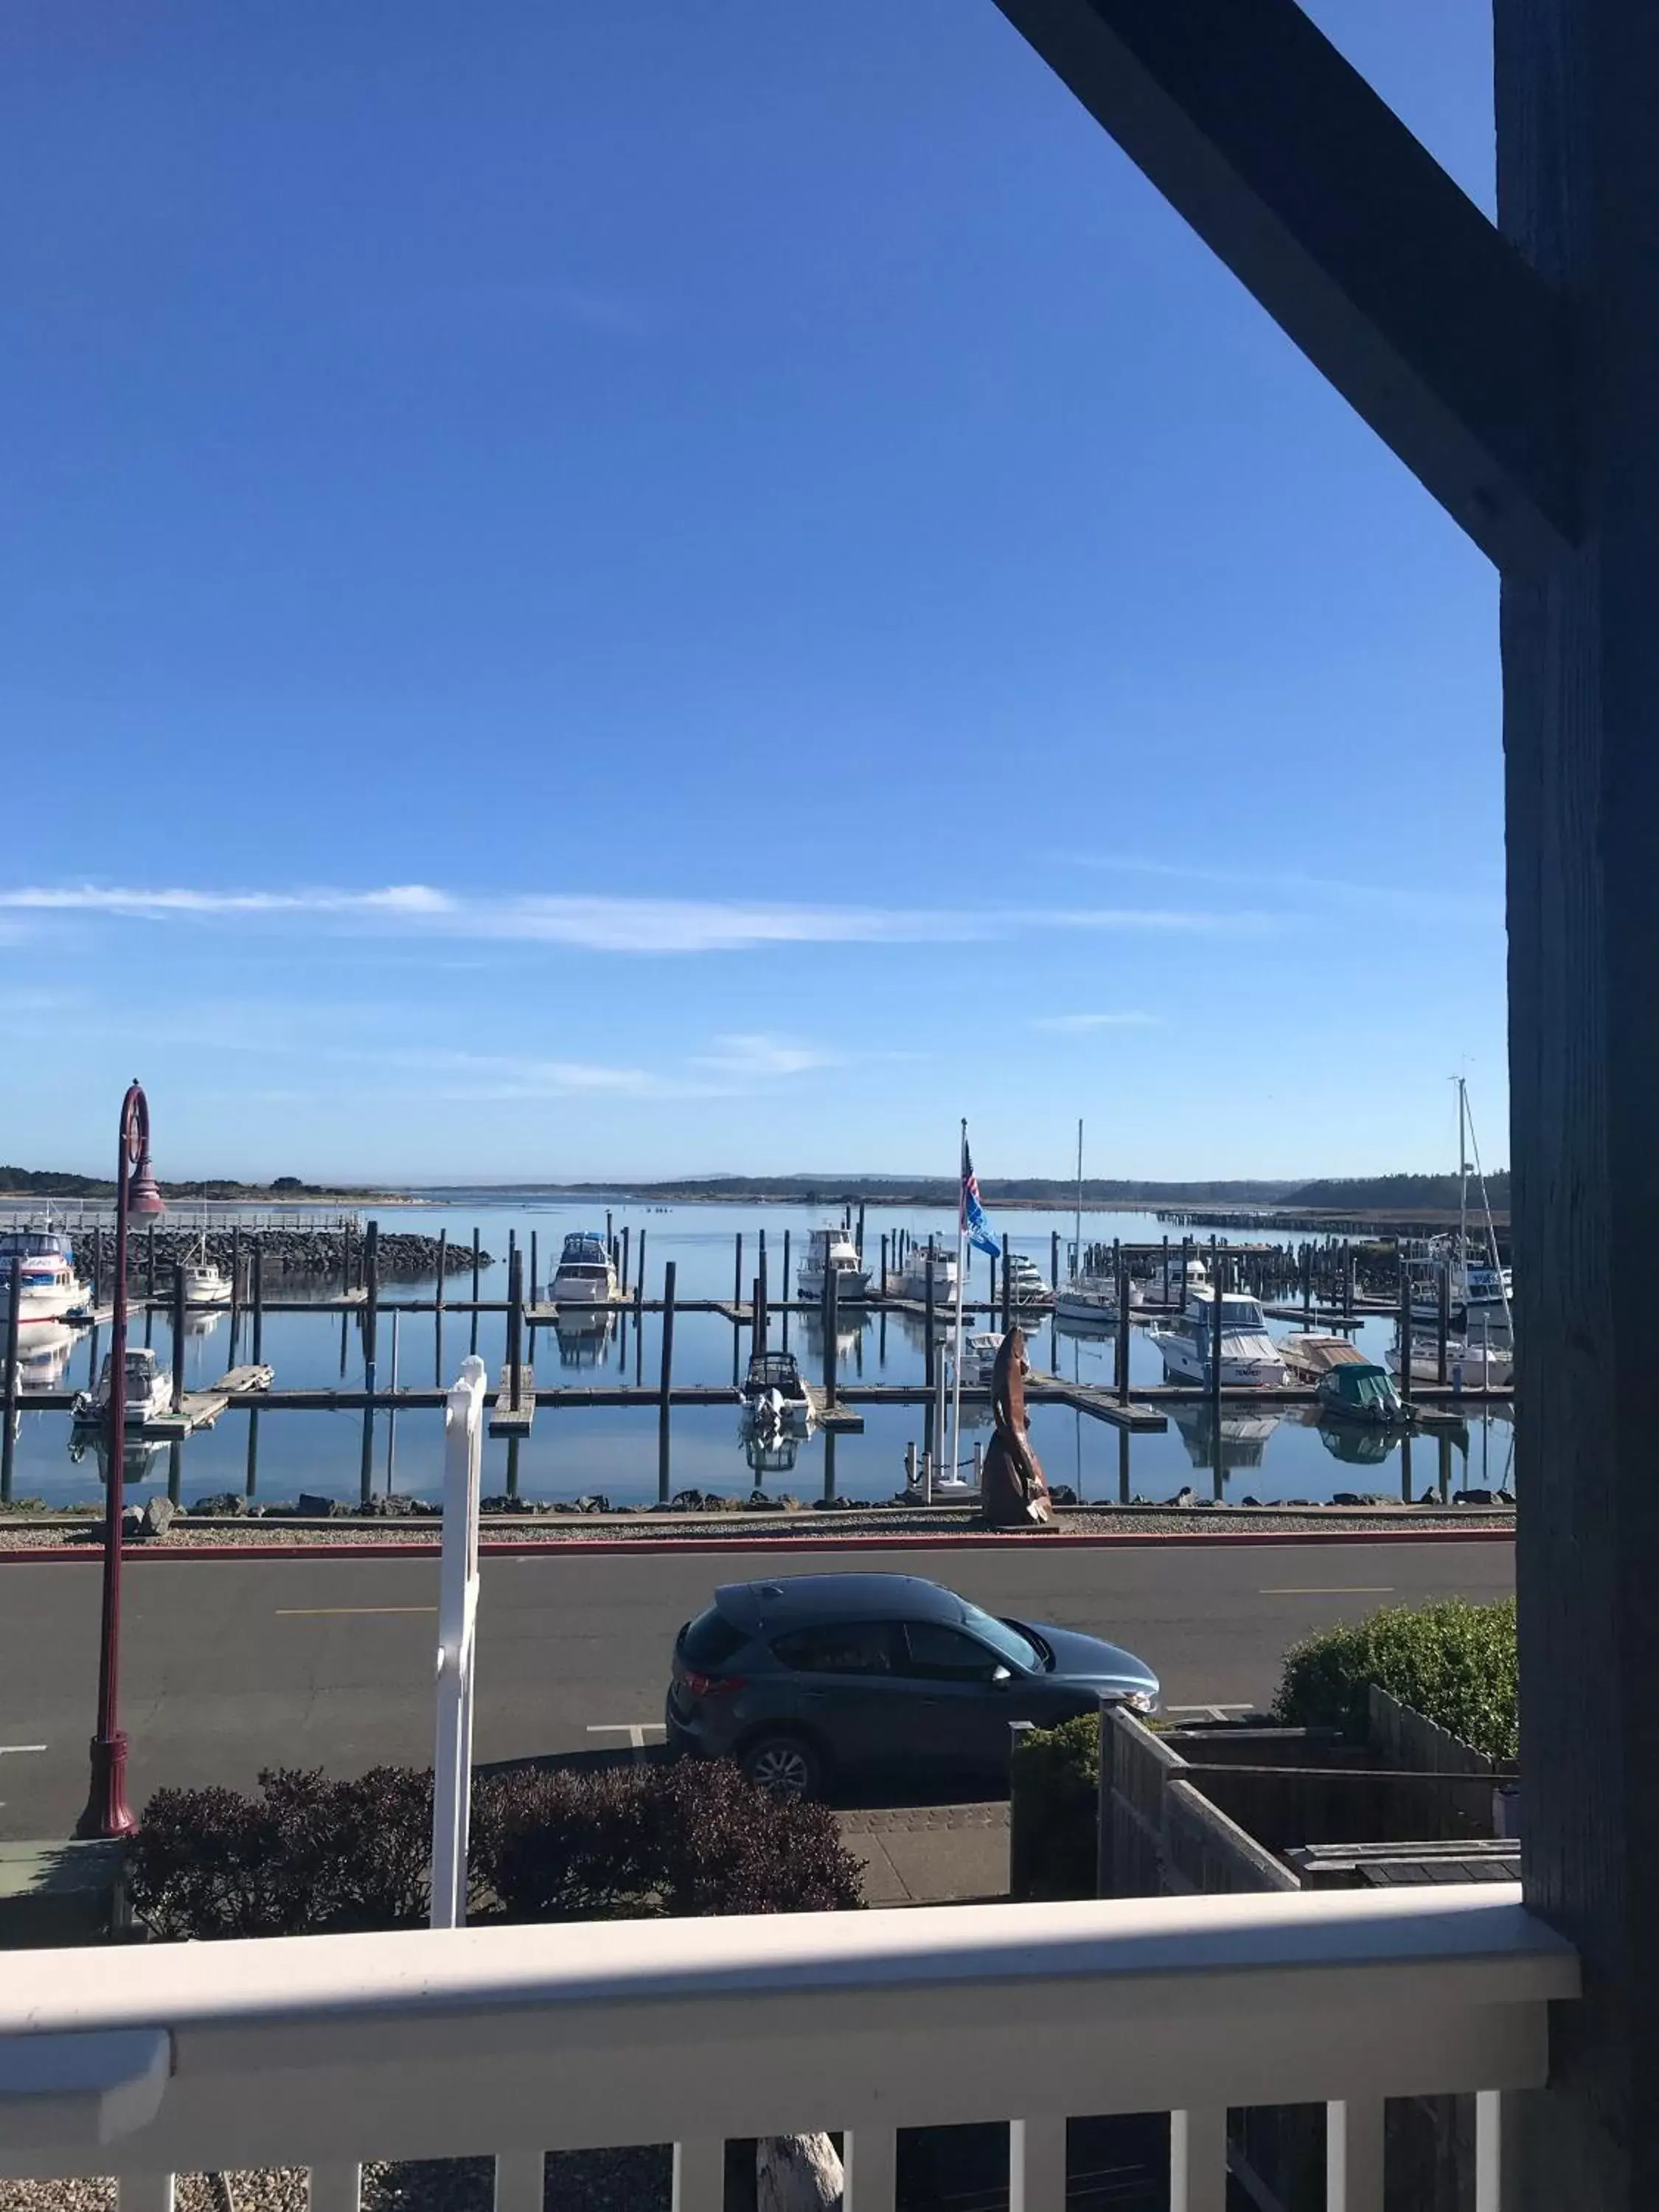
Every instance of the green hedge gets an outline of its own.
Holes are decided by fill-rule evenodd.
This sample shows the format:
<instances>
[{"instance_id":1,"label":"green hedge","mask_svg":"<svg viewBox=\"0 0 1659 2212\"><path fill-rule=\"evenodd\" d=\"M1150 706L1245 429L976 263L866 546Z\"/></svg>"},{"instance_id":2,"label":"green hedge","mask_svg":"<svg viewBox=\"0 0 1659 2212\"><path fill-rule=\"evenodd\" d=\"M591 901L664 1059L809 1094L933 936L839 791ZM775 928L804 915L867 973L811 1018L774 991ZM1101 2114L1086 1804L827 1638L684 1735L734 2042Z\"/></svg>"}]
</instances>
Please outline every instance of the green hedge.
<instances>
[{"instance_id":1,"label":"green hedge","mask_svg":"<svg viewBox=\"0 0 1659 2212\"><path fill-rule=\"evenodd\" d=\"M1013 1752L1011 1770L1011 1897L1018 1901L1091 1898L1096 1892L1100 1721L1097 1714L1085 1714L1047 1730L1036 1729L1019 1739Z\"/></svg>"},{"instance_id":2,"label":"green hedge","mask_svg":"<svg viewBox=\"0 0 1659 2212\"><path fill-rule=\"evenodd\" d=\"M1516 1607L1510 1600L1480 1606L1455 1600L1417 1608L1386 1608L1359 1622L1320 1632L1290 1648L1273 1710L1277 1720L1295 1726L1339 1726L1357 1735L1365 1730L1368 1687L1372 1682L1492 1758L1513 1759L1519 1745Z\"/></svg>"}]
</instances>

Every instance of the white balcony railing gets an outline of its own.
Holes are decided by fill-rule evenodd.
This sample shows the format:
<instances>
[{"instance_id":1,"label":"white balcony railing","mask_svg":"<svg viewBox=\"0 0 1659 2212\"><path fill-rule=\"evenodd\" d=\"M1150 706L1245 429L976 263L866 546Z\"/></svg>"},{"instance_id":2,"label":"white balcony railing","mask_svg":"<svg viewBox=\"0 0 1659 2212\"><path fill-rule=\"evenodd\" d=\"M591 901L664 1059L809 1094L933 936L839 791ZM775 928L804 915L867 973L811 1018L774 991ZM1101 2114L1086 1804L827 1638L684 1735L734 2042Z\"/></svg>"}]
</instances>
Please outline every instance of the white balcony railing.
<instances>
[{"instance_id":1,"label":"white balcony railing","mask_svg":"<svg viewBox=\"0 0 1659 2212\"><path fill-rule=\"evenodd\" d=\"M1330 2212L1381 2212L1383 2100L1393 2096L1477 2092L1480 2212L1503 2203L1501 2094L1544 2081L1547 2004L1577 1994L1578 1965L1571 1947L1525 1912L1516 1887L1484 1887L1392 1893L1279 1894L390 1934L6 1954L0 1975L0 2176L118 2175L124 2212L154 2212L170 2203L173 2172L307 2166L316 2212L352 2212L362 2160L495 2154L501 2212L540 2212L544 2150L672 2141L678 2212L720 2212L725 2137L845 2130L848 2212L890 2212L899 2128L1007 2118L1011 2127L1011 2204L1024 2212L1062 2212L1067 2116L1171 2110L1173 2212L1221 2212L1229 2106L1327 2102Z\"/></svg>"}]
</instances>

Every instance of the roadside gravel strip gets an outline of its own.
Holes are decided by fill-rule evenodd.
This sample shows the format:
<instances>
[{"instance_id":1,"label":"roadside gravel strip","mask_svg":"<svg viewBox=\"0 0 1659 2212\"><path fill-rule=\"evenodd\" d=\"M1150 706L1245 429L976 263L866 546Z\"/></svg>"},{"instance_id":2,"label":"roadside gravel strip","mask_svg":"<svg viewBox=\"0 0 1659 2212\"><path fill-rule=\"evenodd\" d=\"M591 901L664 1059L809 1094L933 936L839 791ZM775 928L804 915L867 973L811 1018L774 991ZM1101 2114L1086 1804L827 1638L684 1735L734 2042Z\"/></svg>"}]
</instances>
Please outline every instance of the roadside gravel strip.
<instances>
[{"instance_id":1,"label":"roadside gravel strip","mask_svg":"<svg viewBox=\"0 0 1659 2212\"><path fill-rule=\"evenodd\" d=\"M488 1551L526 1552L601 1545L609 1549L727 1548L796 1543L815 1551L884 1542L960 1545L1132 1540L1202 1542L1230 1538L1267 1541L1379 1537L1397 1540L1504 1539L1514 1536L1513 1507L1123 1507L1060 1508L1055 1531L991 1533L974 1526L969 1509L850 1508L830 1515L809 1511L738 1515L484 1516L480 1541ZM378 1553L436 1553L439 1535L433 1522L237 1519L179 1519L164 1540L128 1540L127 1556L183 1557L223 1552L310 1556L322 1550L368 1548ZM0 1557L85 1557L101 1552L101 1524L88 1517L27 1516L0 1521Z\"/></svg>"}]
</instances>

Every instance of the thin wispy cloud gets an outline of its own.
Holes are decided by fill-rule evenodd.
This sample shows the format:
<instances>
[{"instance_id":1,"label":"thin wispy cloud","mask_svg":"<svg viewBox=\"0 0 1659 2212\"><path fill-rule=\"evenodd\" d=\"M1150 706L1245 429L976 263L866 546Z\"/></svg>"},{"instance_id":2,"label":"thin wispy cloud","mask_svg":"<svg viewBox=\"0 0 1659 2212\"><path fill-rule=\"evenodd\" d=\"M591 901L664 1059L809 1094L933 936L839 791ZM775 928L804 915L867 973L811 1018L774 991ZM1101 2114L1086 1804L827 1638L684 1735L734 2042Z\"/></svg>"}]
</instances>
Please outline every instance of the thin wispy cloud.
<instances>
[{"instance_id":1,"label":"thin wispy cloud","mask_svg":"<svg viewBox=\"0 0 1659 2212\"><path fill-rule=\"evenodd\" d=\"M1030 1025L1034 1030L1058 1034L1081 1035L1109 1029L1147 1027L1159 1025L1163 1018L1146 1012L1131 1011L1124 1012L1078 1012L1034 1018Z\"/></svg>"},{"instance_id":2,"label":"thin wispy cloud","mask_svg":"<svg viewBox=\"0 0 1659 2212\"><path fill-rule=\"evenodd\" d=\"M769 1034L731 1034L717 1039L715 1051L696 1056L692 1064L712 1073L741 1079L787 1078L842 1064L841 1055L793 1040Z\"/></svg>"},{"instance_id":3,"label":"thin wispy cloud","mask_svg":"<svg viewBox=\"0 0 1659 2212\"><path fill-rule=\"evenodd\" d=\"M0 889L0 913L121 919L164 923L220 919L317 923L331 927L553 945L617 954L703 954L781 945L938 944L986 941L1044 930L1160 934L1261 932L1273 927L1271 917L1255 910L1228 913L1164 908L1114 907L988 910L755 902L557 893L478 897L414 884L359 890L319 888L257 890L79 885Z\"/></svg>"},{"instance_id":4,"label":"thin wispy cloud","mask_svg":"<svg viewBox=\"0 0 1659 2212\"><path fill-rule=\"evenodd\" d=\"M1444 884L1389 882L1327 877L1271 864L1249 871L1127 854L1091 854L1073 853L1054 857L1068 865L1085 869L1273 893L1278 898L1379 911L1411 913L1428 918L1502 924L1504 907L1503 886L1449 889Z\"/></svg>"}]
</instances>

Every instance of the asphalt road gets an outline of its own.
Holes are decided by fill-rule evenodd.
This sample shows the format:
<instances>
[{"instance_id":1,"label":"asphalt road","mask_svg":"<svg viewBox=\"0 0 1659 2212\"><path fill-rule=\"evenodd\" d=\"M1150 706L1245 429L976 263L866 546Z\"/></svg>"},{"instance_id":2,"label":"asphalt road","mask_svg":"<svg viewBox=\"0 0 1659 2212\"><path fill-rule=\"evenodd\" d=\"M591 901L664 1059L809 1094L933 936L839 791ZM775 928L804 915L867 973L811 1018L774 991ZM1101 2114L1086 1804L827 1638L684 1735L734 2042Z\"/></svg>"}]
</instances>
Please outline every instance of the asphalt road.
<instances>
[{"instance_id":1,"label":"asphalt road","mask_svg":"<svg viewBox=\"0 0 1659 2212\"><path fill-rule=\"evenodd\" d=\"M324 1559L175 1563L134 1558L125 1577L121 1716L131 1741L130 1795L136 1808L158 1784L252 1786L259 1767L283 1763L349 1771L381 1761L428 1765L432 1756L436 1559L356 1559L344 1553ZM1118 1551L1039 1544L1015 1553L860 1552L848 1567L921 1573L1002 1613L1088 1630L1128 1645L1159 1672L1167 1707L1245 1707L1270 1698L1285 1646L1310 1628L1392 1604L1455 1595L1488 1599L1513 1590L1513 1547L1493 1542L1251 1547L1216 1544ZM728 1560L681 1553L486 1559L482 1568L475 1755L481 1764L658 1741L672 1639L720 1580L826 1568L782 1550ZM96 1688L100 1572L97 1564L27 1564L0 1568L0 1838L66 1834L83 1802Z\"/></svg>"}]
</instances>

